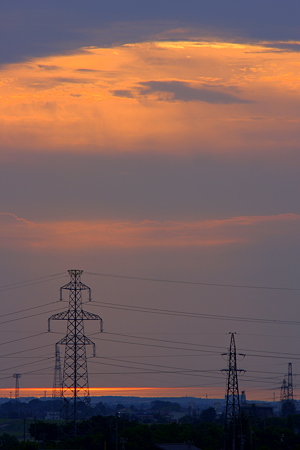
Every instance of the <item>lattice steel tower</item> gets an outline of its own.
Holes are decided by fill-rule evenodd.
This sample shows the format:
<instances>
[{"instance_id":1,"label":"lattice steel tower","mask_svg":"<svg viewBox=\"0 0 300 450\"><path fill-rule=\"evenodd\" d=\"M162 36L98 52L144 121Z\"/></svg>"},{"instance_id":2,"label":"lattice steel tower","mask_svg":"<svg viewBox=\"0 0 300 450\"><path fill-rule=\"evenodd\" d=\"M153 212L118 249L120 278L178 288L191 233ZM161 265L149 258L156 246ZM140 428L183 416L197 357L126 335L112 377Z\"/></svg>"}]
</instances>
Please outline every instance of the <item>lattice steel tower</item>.
<instances>
[{"instance_id":1,"label":"lattice steel tower","mask_svg":"<svg viewBox=\"0 0 300 450\"><path fill-rule=\"evenodd\" d=\"M61 397L62 395L62 371L61 366L60 351L59 346L60 345L56 344L55 349L55 364L54 375L53 386L52 397L54 398Z\"/></svg>"},{"instance_id":2,"label":"lattice steel tower","mask_svg":"<svg viewBox=\"0 0 300 450\"><path fill-rule=\"evenodd\" d=\"M56 345L65 345L65 352L61 394L63 402L61 412L62 418L70 423L70 427L67 434L73 436L81 434L77 426L78 421L86 417L90 405L87 364L86 351L86 345L93 345L94 356L95 354L95 345L84 333L84 320L99 320L101 332L102 330L102 319L98 315L82 310L82 291L87 290L89 294L89 300L91 300L91 289L81 282L81 278L82 270L69 270L70 282L60 288L60 300L62 300L62 294L63 290L69 290L69 310L52 315L48 320L48 328L50 332L50 320L67 320L67 335L59 341Z\"/></svg>"},{"instance_id":3,"label":"lattice steel tower","mask_svg":"<svg viewBox=\"0 0 300 450\"><path fill-rule=\"evenodd\" d=\"M287 400L287 383L285 378L284 377L281 387L280 400L283 401Z\"/></svg>"},{"instance_id":4,"label":"lattice steel tower","mask_svg":"<svg viewBox=\"0 0 300 450\"><path fill-rule=\"evenodd\" d=\"M237 448L243 450L243 440L241 424L239 391L238 382L238 372L243 372L243 370L237 370L237 357L235 339L235 333L231 333L230 347L228 353L222 354L228 356L228 368L221 371L227 372L226 406L225 417L224 450L230 449L234 450Z\"/></svg>"},{"instance_id":5,"label":"lattice steel tower","mask_svg":"<svg viewBox=\"0 0 300 450\"><path fill-rule=\"evenodd\" d=\"M288 363L288 375L287 392L287 400L289 400L293 402L293 382L292 367L292 363Z\"/></svg>"},{"instance_id":6,"label":"lattice steel tower","mask_svg":"<svg viewBox=\"0 0 300 450\"><path fill-rule=\"evenodd\" d=\"M19 398L19 379L21 378L21 374L17 373L15 373L16 374L13 374L14 379L15 377L15 399L18 400Z\"/></svg>"},{"instance_id":7,"label":"lattice steel tower","mask_svg":"<svg viewBox=\"0 0 300 450\"><path fill-rule=\"evenodd\" d=\"M292 367L292 363L288 363L288 380L287 383L285 377L281 386L281 393L280 397L281 401L281 413L283 417L288 417L286 416L292 415L296 413L296 408L293 397L293 382Z\"/></svg>"}]
</instances>

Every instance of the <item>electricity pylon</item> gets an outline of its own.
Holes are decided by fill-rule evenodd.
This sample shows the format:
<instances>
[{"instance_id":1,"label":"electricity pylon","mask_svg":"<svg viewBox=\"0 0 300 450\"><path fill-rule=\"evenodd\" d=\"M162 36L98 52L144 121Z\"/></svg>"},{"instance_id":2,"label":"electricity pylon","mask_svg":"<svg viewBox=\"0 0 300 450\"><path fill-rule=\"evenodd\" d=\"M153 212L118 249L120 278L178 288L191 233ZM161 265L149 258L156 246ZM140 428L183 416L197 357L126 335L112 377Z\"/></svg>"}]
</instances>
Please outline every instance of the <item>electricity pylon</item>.
<instances>
[{"instance_id":1,"label":"electricity pylon","mask_svg":"<svg viewBox=\"0 0 300 450\"><path fill-rule=\"evenodd\" d=\"M286 416L294 414L296 413L296 409L293 396L293 382L292 367L292 363L288 363L288 380L287 383L285 377L281 386L281 393L280 397L281 401L281 413L283 417L288 417Z\"/></svg>"},{"instance_id":2,"label":"electricity pylon","mask_svg":"<svg viewBox=\"0 0 300 450\"><path fill-rule=\"evenodd\" d=\"M293 401L293 382L292 367L292 363L288 363L288 376L287 393L287 400Z\"/></svg>"},{"instance_id":3,"label":"electricity pylon","mask_svg":"<svg viewBox=\"0 0 300 450\"><path fill-rule=\"evenodd\" d=\"M60 355L60 351L59 346L60 345L56 344L55 349L55 362L54 377L53 386L52 397L54 398L61 397L62 393L62 373Z\"/></svg>"},{"instance_id":4,"label":"electricity pylon","mask_svg":"<svg viewBox=\"0 0 300 450\"><path fill-rule=\"evenodd\" d=\"M281 386L280 399L282 401L288 400L287 399L287 383L285 378L284 378Z\"/></svg>"},{"instance_id":5,"label":"electricity pylon","mask_svg":"<svg viewBox=\"0 0 300 450\"><path fill-rule=\"evenodd\" d=\"M16 381L15 382L15 399L18 400L19 398L19 379L21 378L21 374L17 373L16 373L12 375L14 376L12 377L14 377Z\"/></svg>"},{"instance_id":6,"label":"electricity pylon","mask_svg":"<svg viewBox=\"0 0 300 450\"><path fill-rule=\"evenodd\" d=\"M224 449L227 450L243 449L243 441L240 410L240 403L238 381L238 372L245 372L242 370L237 370L237 357L234 333L230 333L231 335L230 345L228 353L222 354L228 356L228 368L221 371L227 372L226 406L225 417Z\"/></svg>"},{"instance_id":7,"label":"electricity pylon","mask_svg":"<svg viewBox=\"0 0 300 450\"><path fill-rule=\"evenodd\" d=\"M91 301L91 289L81 282L81 278L82 270L69 270L70 282L60 288L60 300L62 300L62 290L69 290L69 310L52 315L48 320L48 329L50 332L50 320L67 320L67 335L56 344L65 346L65 352L61 391L62 403L61 415L64 420L70 424L66 434L72 436L80 435L80 431L77 426L78 421L86 417L90 404L88 378L87 360L86 355L86 345L93 345L93 353L95 357L95 345L84 333L84 320L100 320L100 329L102 332L102 319L98 315L82 310L82 291L88 290L89 296L89 301Z\"/></svg>"}]
</instances>

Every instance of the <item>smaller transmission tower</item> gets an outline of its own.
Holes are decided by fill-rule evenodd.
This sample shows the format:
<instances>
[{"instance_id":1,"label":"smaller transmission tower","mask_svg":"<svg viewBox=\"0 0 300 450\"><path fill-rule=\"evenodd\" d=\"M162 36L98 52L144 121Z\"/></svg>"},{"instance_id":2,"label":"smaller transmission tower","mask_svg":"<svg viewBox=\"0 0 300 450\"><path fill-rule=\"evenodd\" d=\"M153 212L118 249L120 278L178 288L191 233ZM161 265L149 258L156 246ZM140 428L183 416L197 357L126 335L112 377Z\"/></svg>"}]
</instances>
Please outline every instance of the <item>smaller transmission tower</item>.
<instances>
[{"instance_id":1,"label":"smaller transmission tower","mask_svg":"<svg viewBox=\"0 0 300 450\"><path fill-rule=\"evenodd\" d=\"M16 381L15 382L15 399L18 400L19 398L19 379L21 378L21 374L17 373L16 373L12 375L14 376L12 377L14 377Z\"/></svg>"},{"instance_id":2,"label":"smaller transmission tower","mask_svg":"<svg viewBox=\"0 0 300 450\"><path fill-rule=\"evenodd\" d=\"M293 382L292 367L292 363L288 363L288 376L287 393L287 400L294 402L293 401Z\"/></svg>"},{"instance_id":3,"label":"smaller transmission tower","mask_svg":"<svg viewBox=\"0 0 300 450\"><path fill-rule=\"evenodd\" d=\"M288 382L284 377L281 387L281 393L280 397L281 401L281 413L283 417L288 417L286 416L292 415L296 413L296 409L293 396L293 380L292 367L292 363L288 363L288 378L287 376Z\"/></svg>"},{"instance_id":4,"label":"smaller transmission tower","mask_svg":"<svg viewBox=\"0 0 300 450\"><path fill-rule=\"evenodd\" d=\"M228 353L222 354L228 356L228 368L221 370L227 373L227 386L225 398L226 398L225 424L224 445L224 450L234 450L236 449L243 450L243 441L240 411L240 402L238 382L238 372L245 372L242 370L237 370L237 357L234 333L230 333L231 335L230 344Z\"/></svg>"},{"instance_id":5,"label":"smaller transmission tower","mask_svg":"<svg viewBox=\"0 0 300 450\"><path fill-rule=\"evenodd\" d=\"M280 399L282 401L288 400L287 399L287 383L285 378L284 378L281 386Z\"/></svg>"},{"instance_id":6,"label":"smaller transmission tower","mask_svg":"<svg viewBox=\"0 0 300 450\"><path fill-rule=\"evenodd\" d=\"M62 395L62 373L60 355L60 351L59 346L60 345L56 344L55 349L55 362L54 377L53 386L52 397L54 398L61 397Z\"/></svg>"}]
</instances>

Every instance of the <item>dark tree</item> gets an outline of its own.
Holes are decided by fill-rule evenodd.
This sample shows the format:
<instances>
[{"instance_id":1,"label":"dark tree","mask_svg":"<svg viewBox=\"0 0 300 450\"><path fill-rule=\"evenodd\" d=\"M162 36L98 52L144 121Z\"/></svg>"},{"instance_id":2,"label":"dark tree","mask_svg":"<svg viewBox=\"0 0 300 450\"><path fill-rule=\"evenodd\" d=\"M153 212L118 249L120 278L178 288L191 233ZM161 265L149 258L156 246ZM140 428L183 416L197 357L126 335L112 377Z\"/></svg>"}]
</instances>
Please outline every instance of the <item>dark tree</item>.
<instances>
[{"instance_id":1,"label":"dark tree","mask_svg":"<svg viewBox=\"0 0 300 450\"><path fill-rule=\"evenodd\" d=\"M57 440L58 436L58 427L56 423L51 423L40 421L38 421L35 423L30 424L29 428L29 432L31 436L37 440L42 441L52 441Z\"/></svg>"},{"instance_id":2,"label":"dark tree","mask_svg":"<svg viewBox=\"0 0 300 450\"><path fill-rule=\"evenodd\" d=\"M0 449L7 450L14 450L18 448L18 442L17 438L8 434L4 433L5 434L0 435Z\"/></svg>"},{"instance_id":3,"label":"dark tree","mask_svg":"<svg viewBox=\"0 0 300 450\"><path fill-rule=\"evenodd\" d=\"M200 416L200 420L204 422L215 422L216 420L216 412L215 408L211 407L209 407L201 412Z\"/></svg>"}]
</instances>

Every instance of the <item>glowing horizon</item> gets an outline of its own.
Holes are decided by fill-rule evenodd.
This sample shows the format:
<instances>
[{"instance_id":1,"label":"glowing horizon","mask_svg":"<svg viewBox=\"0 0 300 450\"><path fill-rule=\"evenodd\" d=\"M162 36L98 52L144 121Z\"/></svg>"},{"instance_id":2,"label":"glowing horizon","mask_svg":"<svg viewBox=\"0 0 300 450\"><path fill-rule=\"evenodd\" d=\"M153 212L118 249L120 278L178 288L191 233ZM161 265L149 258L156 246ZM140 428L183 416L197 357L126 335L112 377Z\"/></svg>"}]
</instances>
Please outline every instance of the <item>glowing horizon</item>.
<instances>
[{"instance_id":1,"label":"glowing horizon","mask_svg":"<svg viewBox=\"0 0 300 450\"><path fill-rule=\"evenodd\" d=\"M225 396L225 385L224 388L178 387L161 388L159 387L109 387L103 388L95 387L89 388L91 398L92 397L113 396L130 397L153 398L159 397L164 398L179 398L188 397L212 399L223 399ZM19 398L25 397L46 398L52 398L52 388L20 388ZM254 389L252 390L246 391L247 400L254 401L265 401L270 402L274 400L275 393L264 390ZM0 397L14 399L14 389L4 388L0 388ZM295 397L300 396L300 391L295 389ZM275 395L275 401L280 401L279 395Z\"/></svg>"}]
</instances>

